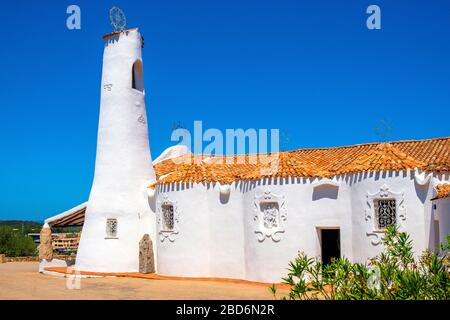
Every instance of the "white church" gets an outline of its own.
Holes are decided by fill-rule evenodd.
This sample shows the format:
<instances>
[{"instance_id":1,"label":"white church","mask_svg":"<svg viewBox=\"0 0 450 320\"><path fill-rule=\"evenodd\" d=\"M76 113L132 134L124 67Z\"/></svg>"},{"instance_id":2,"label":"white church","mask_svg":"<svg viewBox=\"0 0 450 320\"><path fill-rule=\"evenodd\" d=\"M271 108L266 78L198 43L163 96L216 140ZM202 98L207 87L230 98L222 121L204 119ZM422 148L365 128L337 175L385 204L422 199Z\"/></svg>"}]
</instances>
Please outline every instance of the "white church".
<instances>
[{"instance_id":1,"label":"white church","mask_svg":"<svg viewBox=\"0 0 450 320\"><path fill-rule=\"evenodd\" d=\"M137 28L105 34L97 149L94 179L88 202L46 220L41 235L49 234L54 226L83 226L75 266L81 272L115 273L142 272L142 261L151 261L151 272L166 276L231 278L265 282L280 282L287 272L288 263L301 251L321 258L326 264L334 257L344 256L355 262L364 262L382 251L382 237L387 227L393 225L411 234L416 255L427 249L436 250L450 232L450 137L433 139L361 144L350 146L297 150L272 154L272 161L260 162L247 155L224 156L191 154L188 149L179 146L171 147L153 162L149 146L142 57L143 38ZM41 269L60 264L45 247L50 242L43 239L40 251ZM153 247L142 250L142 240L146 234Z\"/></svg>"}]
</instances>

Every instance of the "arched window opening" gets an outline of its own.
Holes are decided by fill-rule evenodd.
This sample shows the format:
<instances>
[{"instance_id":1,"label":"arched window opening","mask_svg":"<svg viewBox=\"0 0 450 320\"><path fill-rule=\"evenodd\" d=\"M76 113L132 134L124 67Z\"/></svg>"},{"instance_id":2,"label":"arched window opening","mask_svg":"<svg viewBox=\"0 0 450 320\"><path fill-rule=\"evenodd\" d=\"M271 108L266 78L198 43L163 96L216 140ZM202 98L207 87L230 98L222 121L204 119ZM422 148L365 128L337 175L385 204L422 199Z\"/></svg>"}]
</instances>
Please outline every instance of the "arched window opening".
<instances>
[{"instance_id":1,"label":"arched window opening","mask_svg":"<svg viewBox=\"0 0 450 320\"><path fill-rule=\"evenodd\" d=\"M132 71L132 88L138 90L142 92L144 91L143 76L143 70L142 63L139 59L133 64Z\"/></svg>"}]
</instances>

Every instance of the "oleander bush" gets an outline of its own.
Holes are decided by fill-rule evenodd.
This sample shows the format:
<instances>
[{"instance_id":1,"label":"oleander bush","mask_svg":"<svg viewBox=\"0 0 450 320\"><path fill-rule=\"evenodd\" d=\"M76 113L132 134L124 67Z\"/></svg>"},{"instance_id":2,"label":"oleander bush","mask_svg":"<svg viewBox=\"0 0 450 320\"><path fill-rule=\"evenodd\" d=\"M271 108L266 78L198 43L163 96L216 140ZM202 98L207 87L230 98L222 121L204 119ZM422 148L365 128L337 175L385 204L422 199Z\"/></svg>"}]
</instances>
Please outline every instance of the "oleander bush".
<instances>
[{"instance_id":1,"label":"oleander bush","mask_svg":"<svg viewBox=\"0 0 450 320\"><path fill-rule=\"evenodd\" d=\"M0 227L0 254L4 254L9 257L26 256L33 256L37 255L37 248L31 237L25 235L20 232L9 227Z\"/></svg>"},{"instance_id":2,"label":"oleander bush","mask_svg":"<svg viewBox=\"0 0 450 320\"><path fill-rule=\"evenodd\" d=\"M450 300L450 284L449 273L446 267L446 253L450 248L450 234L447 238L447 243L441 245L441 252L433 253L428 250L424 251L420 257L415 259L412 250L412 242L408 234L404 232L399 232L396 228L390 227L386 232L383 240L384 249L381 254L371 259L366 264L352 263L345 257L334 259L329 265L324 265L319 258L311 258L302 252L289 264L288 275L283 279L283 283L289 284L291 288L288 295L280 298L294 300L300 299L359 300L375 299L398 300L414 299L429 300ZM277 299L277 292L274 284L270 289Z\"/></svg>"}]
</instances>

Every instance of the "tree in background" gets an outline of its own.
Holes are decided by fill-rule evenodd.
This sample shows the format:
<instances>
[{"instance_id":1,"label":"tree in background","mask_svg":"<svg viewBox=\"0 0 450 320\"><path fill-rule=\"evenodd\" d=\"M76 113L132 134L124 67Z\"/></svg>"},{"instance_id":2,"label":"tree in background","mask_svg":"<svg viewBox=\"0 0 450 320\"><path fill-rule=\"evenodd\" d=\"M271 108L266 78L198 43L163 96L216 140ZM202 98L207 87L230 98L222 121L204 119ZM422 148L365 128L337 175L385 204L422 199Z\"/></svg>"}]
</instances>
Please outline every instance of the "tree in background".
<instances>
[{"instance_id":1,"label":"tree in background","mask_svg":"<svg viewBox=\"0 0 450 320\"><path fill-rule=\"evenodd\" d=\"M8 227L12 229L17 230L22 233L24 234L33 233L39 233L42 227L42 223L32 221L12 220L0 220L0 227Z\"/></svg>"},{"instance_id":2,"label":"tree in background","mask_svg":"<svg viewBox=\"0 0 450 320\"><path fill-rule=\"evenodd\" d=\"M19 230L15 230L10 227L1 226L0 229L0 254L4 254L9 257L26 256L33 256L37 255L37 248L31 237L25 235Z\"/></svg>"}]
</instances>

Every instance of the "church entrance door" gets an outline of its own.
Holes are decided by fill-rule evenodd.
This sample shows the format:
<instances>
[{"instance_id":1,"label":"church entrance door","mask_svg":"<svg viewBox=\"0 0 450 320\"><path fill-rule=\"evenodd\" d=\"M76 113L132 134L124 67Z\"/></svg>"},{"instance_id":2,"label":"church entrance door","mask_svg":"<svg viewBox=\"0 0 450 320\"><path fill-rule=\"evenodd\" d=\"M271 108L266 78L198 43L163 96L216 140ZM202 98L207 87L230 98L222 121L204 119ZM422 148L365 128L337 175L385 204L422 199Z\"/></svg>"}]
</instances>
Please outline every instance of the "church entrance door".
<instances>
[{"instance_id":1,"label":"church entrance door","mask_svg":"<svg viewBox=\"0 0 450 320\"><path fill-rule=\"evenodd\" d=\"M340 258L340 229L321 229L321 246L322 262L325 264L330 264L331 262L332 258Z\"/></svg>"}]
</instances>

